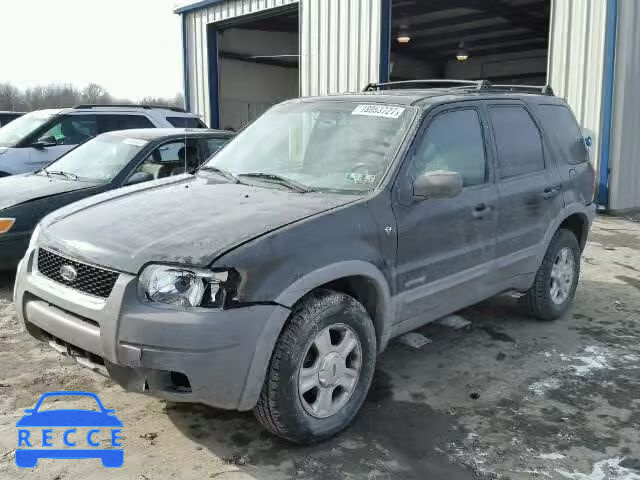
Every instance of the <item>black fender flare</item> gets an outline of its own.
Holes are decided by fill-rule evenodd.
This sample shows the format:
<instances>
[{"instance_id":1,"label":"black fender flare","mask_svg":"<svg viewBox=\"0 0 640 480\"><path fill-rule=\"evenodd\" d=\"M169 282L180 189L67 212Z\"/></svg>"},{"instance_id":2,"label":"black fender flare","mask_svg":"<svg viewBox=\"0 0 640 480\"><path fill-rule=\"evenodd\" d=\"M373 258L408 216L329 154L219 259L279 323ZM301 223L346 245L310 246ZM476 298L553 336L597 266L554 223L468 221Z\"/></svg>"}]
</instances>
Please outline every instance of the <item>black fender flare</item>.
<instances>
[{"instance_id":1,"label":"black fender flare","mask_svg":"<svg viewBox=\"0 0 640 480\"><path fill-rule=\"evenodd\" d=\"M342 278L356 276L363 277L372 282L378 293L375 324L378 338L378 352L382 352L388 343L391 331L393 315L393 309L389 285L382 272L374 265L368 262L359 260L350 260L334 263L310 272L296 280L277 297L274 301L277 305L271 316L267 319L261 335L257 343L255 352L248 372L244 390L239 405L239 410L248 410L254 407L259 397L276 343L293 307L303 296L322 285Z\"/></svg>"}]
</instances>

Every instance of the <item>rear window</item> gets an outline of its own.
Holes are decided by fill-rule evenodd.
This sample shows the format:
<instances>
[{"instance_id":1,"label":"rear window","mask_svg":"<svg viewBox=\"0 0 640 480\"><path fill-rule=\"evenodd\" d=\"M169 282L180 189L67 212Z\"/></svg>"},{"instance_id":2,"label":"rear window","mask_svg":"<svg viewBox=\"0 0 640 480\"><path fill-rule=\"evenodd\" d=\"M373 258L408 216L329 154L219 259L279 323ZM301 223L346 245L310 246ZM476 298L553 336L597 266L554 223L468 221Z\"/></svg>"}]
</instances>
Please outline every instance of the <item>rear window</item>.
<instances>
[{"instance_id":1,"label":"rear window","mask_svg":"<svg viewBox=\"0 0 640 480\"><path fill-rule=\"evenodd\" d=\"M541 105L540 108L546 129L551 132L555 136L564 155L568 163L575 164L586 162L588 159L588 153L585 147L583 135L571 111L566 107L562 105Z\"/></svg>"},{"instance_id":2,"label":"rear window","mask_svg":"<svg viewBox=\"0 0 640 480\"><path fill-rule=\"evenodd\" d=\"M193 117L166 117L166 119L173 127L180 128L208 128L199 118Z\"/></svg>"}]
</instances>

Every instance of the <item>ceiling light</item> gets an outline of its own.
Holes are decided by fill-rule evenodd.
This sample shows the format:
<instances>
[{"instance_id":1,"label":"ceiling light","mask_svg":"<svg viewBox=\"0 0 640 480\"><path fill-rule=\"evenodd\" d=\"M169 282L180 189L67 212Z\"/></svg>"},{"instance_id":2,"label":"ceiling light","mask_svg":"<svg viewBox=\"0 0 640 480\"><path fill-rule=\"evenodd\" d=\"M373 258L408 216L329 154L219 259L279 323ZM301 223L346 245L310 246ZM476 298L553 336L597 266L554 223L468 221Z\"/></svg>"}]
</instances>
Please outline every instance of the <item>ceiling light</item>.
<instances>
[{"instance_id":1,"label":"ceiling light","mask_svg":"<svg viewBox=\"0 0 640 480\"><path fill-rule=\"evenodd\" d=\"M457 60L462 62L467 60L470 56L468 51L465 47L464 42L460 42L458 46L458 50L456 54L456 58Z\"/></svg>"},{"instance_id":2,"label":"ceiling light","mask_svg":"<svg viewBox=\"0 0 640 480\"><path fill-rule=\"evenodd\" d=\"M398 32L397 39L398 43L405 44L409 43L411 41L411 37L406 26L401 26Z\"/></svg>"}]
</instances>

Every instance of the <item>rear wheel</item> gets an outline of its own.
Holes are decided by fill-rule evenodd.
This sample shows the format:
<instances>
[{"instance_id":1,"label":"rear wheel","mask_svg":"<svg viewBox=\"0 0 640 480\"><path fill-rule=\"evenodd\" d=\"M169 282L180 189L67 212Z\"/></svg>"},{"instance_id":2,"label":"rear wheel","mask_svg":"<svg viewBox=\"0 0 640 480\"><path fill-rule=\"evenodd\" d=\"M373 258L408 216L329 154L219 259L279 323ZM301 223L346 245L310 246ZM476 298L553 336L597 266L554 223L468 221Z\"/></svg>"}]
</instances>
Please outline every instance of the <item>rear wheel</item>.
<instances>
[{"instance_id":1,"label":"rear wheel","mask_svg":"<svg viewBox=\"0 0 640 480\"><path fill-rule=\"evenodd\" d=\"M551 242L535 278L534 283L530 290L521 298L530 315L542 320L554 320L562 316L568 310L572 303L578 283L580 271L580 261L581 249L575 236L570 230L560 229L555 235Z\"/></svg>"},{"instance_id":2,"label":"rear wheel","mask_svg":"<svg viewBox=\"0 0 640 480\"><path fill-rule=\"evenodd\" d=\"M334 435L349 425L362 405L370 386L375 367L376 353L376 340L374 327L369 315L361 303L346 294L327 290L319 290L312 293L295 308L276 345L260 398L254 412L259 421L272 433L297 443L313 443Z\"/></svg>"}]
</instances>

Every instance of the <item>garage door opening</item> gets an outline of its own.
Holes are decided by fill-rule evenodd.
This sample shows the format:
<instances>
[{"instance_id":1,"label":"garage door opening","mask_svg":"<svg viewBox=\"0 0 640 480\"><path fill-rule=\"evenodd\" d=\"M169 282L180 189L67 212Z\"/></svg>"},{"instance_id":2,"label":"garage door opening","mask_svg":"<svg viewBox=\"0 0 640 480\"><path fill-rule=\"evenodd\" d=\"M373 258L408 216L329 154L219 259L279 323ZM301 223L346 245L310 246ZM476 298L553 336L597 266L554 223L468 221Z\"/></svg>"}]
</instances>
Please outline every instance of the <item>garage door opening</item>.
<instances>
[{"instance_id":1,"label":"garage door opening","mask_svg":"<svg viewBox=\"0 0 640 480\"><path fill-rule=\"evenodd\" d=\"M391 53L388 77L393 81L437 78L442 79L487 79L493 83L521 85L546 85L551 0L393 0L391 11Z\"/></svg>"},{"instance_id":2,"label":"garage door opening","mask_svg":"<svg viewBox=\"0 0 640 480\"><path fill-rule=\"evenodd\" d=\"M287 99L299 96L299 30L298 11L297 7L278 9L277 15L272 12L268 15L243 21L235 21L231 24L209 26L217 33L217 58L218 100L218 127L237 131L262 114L273 105Z\"/></svg>"}]
</instances>

